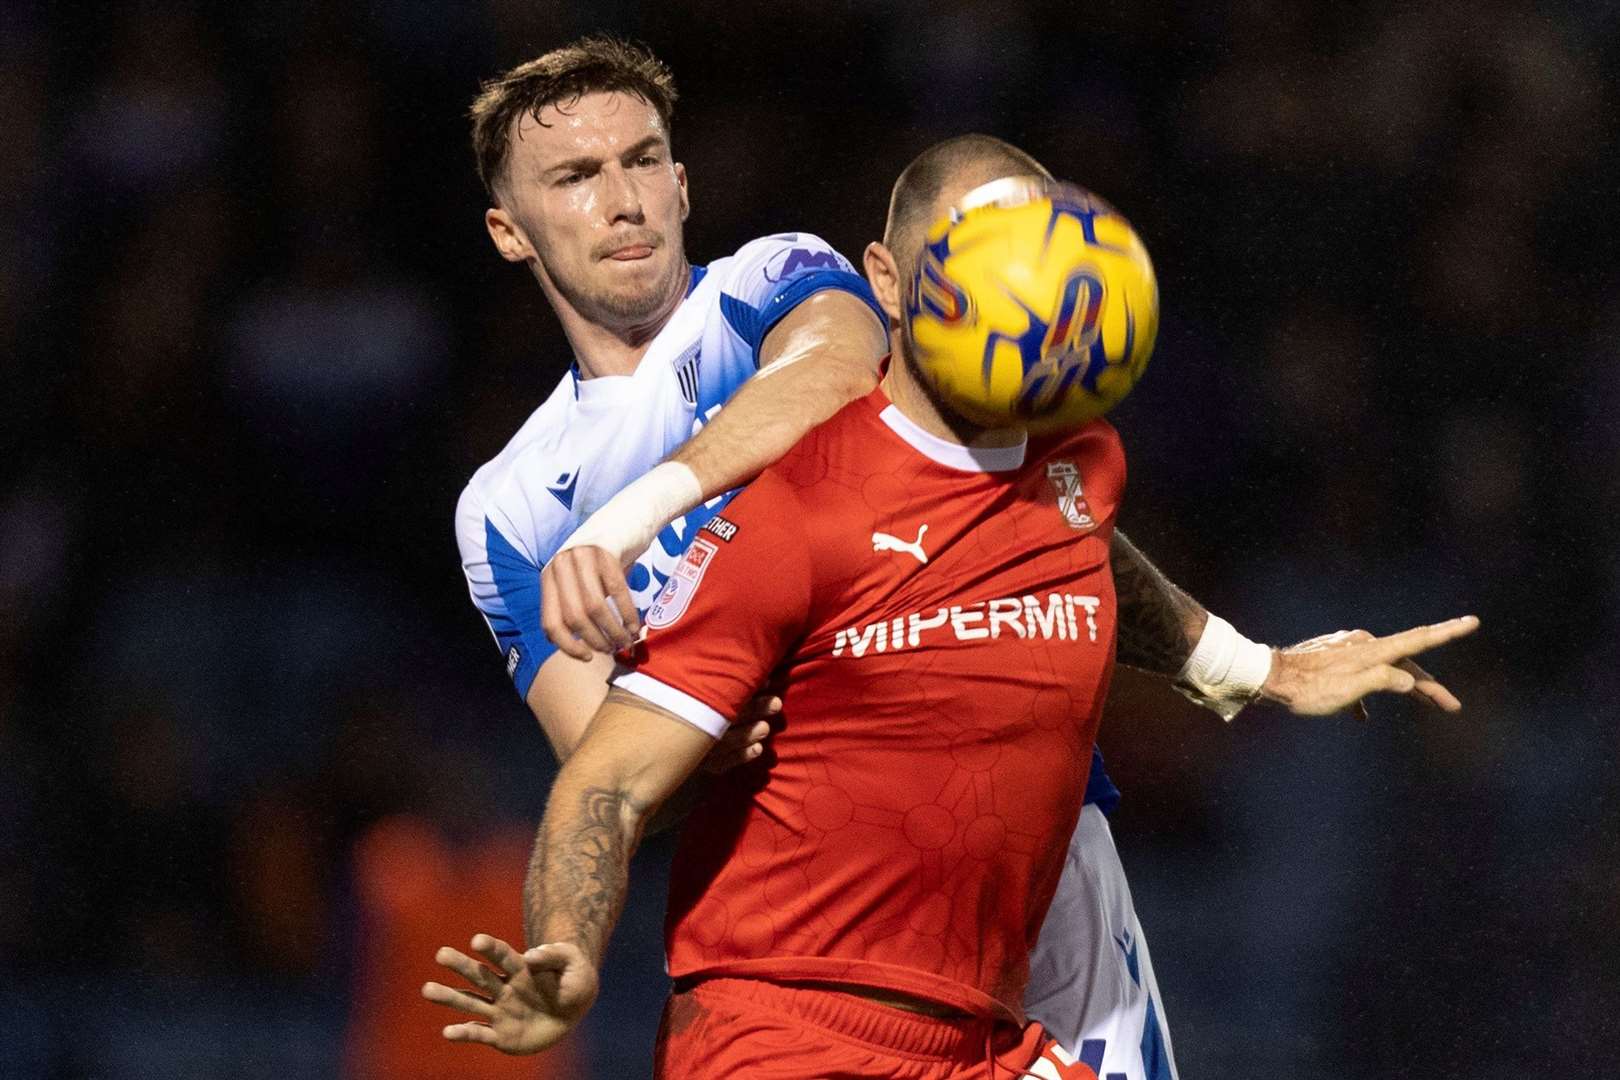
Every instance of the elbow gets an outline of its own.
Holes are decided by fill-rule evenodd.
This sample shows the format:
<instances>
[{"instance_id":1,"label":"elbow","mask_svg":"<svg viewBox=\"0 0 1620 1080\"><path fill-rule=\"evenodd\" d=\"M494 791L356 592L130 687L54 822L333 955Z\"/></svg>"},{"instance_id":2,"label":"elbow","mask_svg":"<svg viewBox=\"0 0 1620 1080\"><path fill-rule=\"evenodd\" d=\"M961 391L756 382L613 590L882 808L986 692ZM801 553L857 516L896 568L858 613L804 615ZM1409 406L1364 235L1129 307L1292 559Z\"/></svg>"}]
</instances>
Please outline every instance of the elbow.
<instances>
[{"instance_id":1,"label":"elbow","mask_svg":"<svg viewBox=\"0 0 1620 1080\"><path fill-rule=\"evenodd\" d=\"M854 359L841 364L841 375L848 400L854 400L869 394L879 385L879 374L877 364L863 359Z\"/></svg>"},{"instance_id":2,"label":"elbow","mask_svg":"<svg viewBox=\"0 0 1620 1080\"><path fill-rule=\"evenodd\" d=\"M546 722L542 717L540 725L542 731L553 750L559 766L567 763L578 748L583 738L584 725L566 725Z\"/></svg>"},{"instance_id":3,"label":"elbow","mask_svg":"<svg viewBox=\"0 0 1620 1080\"><path fill-rule=\"evenodd\" d=\"M871 393L879 383L880 358L841 350L828 355L821 367L823 377L847 403Z\"/></svg>"}]
</instances>

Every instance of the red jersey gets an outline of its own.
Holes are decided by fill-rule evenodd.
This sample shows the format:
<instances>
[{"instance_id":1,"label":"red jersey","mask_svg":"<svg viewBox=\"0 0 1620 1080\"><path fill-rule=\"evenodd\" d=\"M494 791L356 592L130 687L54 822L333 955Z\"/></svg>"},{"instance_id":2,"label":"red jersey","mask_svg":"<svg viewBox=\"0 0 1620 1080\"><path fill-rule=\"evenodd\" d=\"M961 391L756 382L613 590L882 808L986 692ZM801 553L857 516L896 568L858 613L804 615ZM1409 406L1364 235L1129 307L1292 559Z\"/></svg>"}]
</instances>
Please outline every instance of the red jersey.
<instances>
[{"instance_id":1,"label":"red jersey","mask_svg":"<svg viewBox=\"0 0 1620 1080\"><path fill-rule=\"evenodd\" d=\"M720 776L685 825L672 876L666 931L670 973L848 982L905 993L973 1013L1021 1021L1028 962L1083 801L1092 747L1113 663L1116 617L1108 546L1126 469L1117 433L1105 422L1009 448L971 449L930 436L910 421L878 390L819 426L700 530L651 611L641 663L617 683L717 736L763 685L784 698L780 726L763 761Z\"/></svg>"}]
</instances>

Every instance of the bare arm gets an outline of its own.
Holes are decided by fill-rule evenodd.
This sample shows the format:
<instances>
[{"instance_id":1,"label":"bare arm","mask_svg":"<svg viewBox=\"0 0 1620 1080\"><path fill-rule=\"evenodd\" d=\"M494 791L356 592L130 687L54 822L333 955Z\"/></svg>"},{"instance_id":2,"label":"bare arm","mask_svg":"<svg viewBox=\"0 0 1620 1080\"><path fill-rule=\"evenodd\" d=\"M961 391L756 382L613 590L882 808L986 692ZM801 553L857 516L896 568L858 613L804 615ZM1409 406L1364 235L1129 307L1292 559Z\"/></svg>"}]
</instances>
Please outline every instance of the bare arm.
<instances>
[{"instance_id":1,"label":"bare arm","mask_svg":"<svg viewBox=\"0 0 1620 1080\"><path fill-rule=\"evenodd\" d=\"M1454 695L1410 657L1473 632L1479 621L1471 616L1406 631L1380 640L1362 629L1326 635L1284 649L1271 648L1271 666L1249 694L1220 708L1179 680L1178 688L1196 702L1211 707L1230 720L1248 699L1261 698L1281 704L1297 715L1323 715L1351 707L1365 717L1361 699L1374 691L1410 694L1444 712L1457 712L1462 707ZM1118 662L1178 681L1211 621L1210 613L1162 574L1118 529L1111 539L1110 554L1118 602Z\"/></svg>"},{"instance_id":2,"label":"bare arm","mask_svg":"<svg viewBox=\"0 0 1620 1080\"><path fill-rule=\"evenodd\" d=\"M686 722L632 694L613 689L597 713L576 752L563 767L553 787L525 880L525 927L531 946L563 941L577 945L596 966L624 903L630 859L652 814L693 774L715 740Z\"/></svg>"},{"instance_id":3,"label":"bare arm","mask_svg":"<svg viewBox=\"0 0 1620 1080\"><path fill-rule=\"evenodd\" d=\"M810 296L779 322L760 345L758 373L744 384L706 426L669 458L693 469L706 500L742 485L779 459L809 431L850 402L870 392L877 384L878 362L887 350L886 332L869 306L851 293L829 289Z\"/></svg>"},{"instance_id":4,"label":"bare arm","mask_svg":"<svg viewBox=\"0 0 1620 1080\"><path fill-rule=\"evenodd\" d=\"M610 657L598 653L584 663L558 651L543 663L528 691L526 701L559 761L565 763L577 748L591 720L609 693L608 681L614 666ZM679 822L700 794L704 775L720 773L755 760L762 754L771 731L771 719L781 712L782 699L764 692L751 701L705 760L701 774L693 777L680 794L668 801L648 832L658 832Z\"/></svg>"},{"instance_id":5,"label":"bare arm","mask_svg":"<svg viewBox=\"0 0 1620 1080\"><path fill-rule=\"evenodd\" d=\"M596 654L584 662L558 651L541 665L526 695L527 703L560 762L568 760L583 737L587 727L607 696L613 665L611 656Z\"/></svg>"},{"instance_id":6,"label":"bare arm","mask_svg":"<svg viewBox=\"0 0 1620 1080\"><path fill-rule=\"evenodd\" d=\"M466 980L469 990L429 981L422 995L474 1018L446 1026L443 1033L450 1041L480 1043L509 1054L533 1054L556 1044L583 1017L597 995L599 965L608 938L622 910L628 885L629 863L650 815L691 775L715 742L707 734L633 695L612 691L589 723L585 735L555 781L531 860L524 887L525 929L532 948L521 954L501 940L479 933L470 944L484 964L453 948L440 948L436 962Z\"/></svg>"},{"instance_id":7,"label":"bare arm","mask_svg":"<svg viewBox=\"0 0 1620 1080\"><path fill-rule=\"evenodd\" d=\"M1110 553L1118 606L1118 663L1172 678L1178 674L1197 645L1209 615L1199 603L1165 577L1117 528L1111 538Z\"/></svg>"},{"instance_id":8,"label":"bare arm","mask_svg":"<svg viewBox=\"0 0 1620 1080\"><path fill-rule=\"evenodd\" d=\"M629 486L583 524L570 543L543 567L542 627L557 648L581 660L630 645L640 621L623 576L624 565L642 551L665 524L708 499L744 484L776 461L809 430L876 386L878 364L888 345L885 330L870 307L843 290L823 290L800 303L774 327L759 348L760 369L697 434L655 470Z\"/></svg>"}]
</instances>

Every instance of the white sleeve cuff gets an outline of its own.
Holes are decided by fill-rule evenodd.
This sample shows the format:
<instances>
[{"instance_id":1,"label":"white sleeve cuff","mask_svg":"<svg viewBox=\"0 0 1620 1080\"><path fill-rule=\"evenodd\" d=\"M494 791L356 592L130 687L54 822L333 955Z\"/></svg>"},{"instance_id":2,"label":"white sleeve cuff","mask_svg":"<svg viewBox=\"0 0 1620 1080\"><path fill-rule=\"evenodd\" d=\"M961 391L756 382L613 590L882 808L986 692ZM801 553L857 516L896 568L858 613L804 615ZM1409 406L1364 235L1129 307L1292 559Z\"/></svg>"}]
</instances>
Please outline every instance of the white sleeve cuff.
<instances>
[{"instance_id":1,"label":"white sleeve cuff","mask_svg":"<svg viewBox=\"0 0 1620 1080\"><path fill-rule=\"evenodd\" d=\"M693 696L640 672L632 671L614 677L613 685L648 701L672 713L717 740L729 729L731 723L724 715Z\"/></svg>"}]
</instances>

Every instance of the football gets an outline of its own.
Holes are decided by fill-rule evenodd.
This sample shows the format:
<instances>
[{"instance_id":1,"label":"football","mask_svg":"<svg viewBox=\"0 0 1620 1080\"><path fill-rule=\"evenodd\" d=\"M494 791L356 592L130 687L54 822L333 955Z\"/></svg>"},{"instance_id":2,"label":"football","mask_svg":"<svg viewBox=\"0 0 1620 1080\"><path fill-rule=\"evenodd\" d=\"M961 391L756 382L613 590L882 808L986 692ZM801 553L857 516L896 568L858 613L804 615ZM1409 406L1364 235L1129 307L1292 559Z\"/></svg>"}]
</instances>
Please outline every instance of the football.
<instances>
[{"instance_id":1,"label":"football","mask_svg":"<svg viewBox=\"0 0 1620 1080\"><path fill-rule=\"evenodd\" d=\"M1084 189L1035 177L1008 177L978 187L930 228L906 297L906 329L911 353L924 377L950 407L970 421L988 427L1021 426L1035 432L1077 427L1103 415L1125 397L1146 368L1156 337L1159 316L1157 284L1147 250L1126 219L1105 202Z\"/></svg>"}]
</instances>

